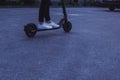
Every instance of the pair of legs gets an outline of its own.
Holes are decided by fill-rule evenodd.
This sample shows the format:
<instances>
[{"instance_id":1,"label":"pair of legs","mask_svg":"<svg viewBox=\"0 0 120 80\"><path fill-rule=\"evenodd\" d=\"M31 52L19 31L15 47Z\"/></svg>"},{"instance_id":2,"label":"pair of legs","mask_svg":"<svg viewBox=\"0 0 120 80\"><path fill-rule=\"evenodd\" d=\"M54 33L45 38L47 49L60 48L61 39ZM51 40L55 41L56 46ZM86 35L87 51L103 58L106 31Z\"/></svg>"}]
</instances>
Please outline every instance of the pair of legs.
<instances>
[{"instance_id":1,"label":"pair of legs","mask_svg":"<svg viewBox=\"0 0 120 80\"><path fill-rule=\"evenodd\" d=\"M51 0L41 0L41 2L39 10L39 23L38 28L41 29L46 29L47 27L47 29L55 27L55 28L60 26L51 21L50 14L50 4ZM45 24L44 22L45 20Z\"/></svg>"},{"instance_id":2,"label":"pair of legs","mask_svg":"<svg viewBox=\"0 0 120 80\"><path fill-rule=\"evenodd\" d=\"M51 20L50 15L50 0L41 0L41 2L39 10L39 23L43 23L45 19L46 22L49 22Z\"/></svg>"}]
</instances>

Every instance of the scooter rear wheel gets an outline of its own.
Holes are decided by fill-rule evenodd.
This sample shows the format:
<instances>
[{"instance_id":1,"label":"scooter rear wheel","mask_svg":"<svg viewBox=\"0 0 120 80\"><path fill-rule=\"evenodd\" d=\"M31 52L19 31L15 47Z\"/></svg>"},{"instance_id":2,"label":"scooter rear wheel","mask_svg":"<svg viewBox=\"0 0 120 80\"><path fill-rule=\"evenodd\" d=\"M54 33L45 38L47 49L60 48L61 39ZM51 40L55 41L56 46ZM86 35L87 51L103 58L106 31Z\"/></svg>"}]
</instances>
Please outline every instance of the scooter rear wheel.
<instances>
[{"instance_id":1,"label":"scooter rear wheel","mask_svg":"<svg viewBox=\"0 0 120 80\"><path fill-rule=\"evenodd\" d=\"M35 24L31 23L28 24L24 26L24 30L27 36L31 38L32 37L34 37L37 31L37 28Z\"/></svg>"},{"instance_id":2,"label":"scooter rear wheel","mask_svg":"<svg viewBox=\"0 0 120 80\"><path fill-rule=\"evenodd\" d=\"M63 26L64 31L68 33L69 32L71 31L72 27L72 23L69 21L68 21L64 23Z\"/></svg>"}]
</instances>

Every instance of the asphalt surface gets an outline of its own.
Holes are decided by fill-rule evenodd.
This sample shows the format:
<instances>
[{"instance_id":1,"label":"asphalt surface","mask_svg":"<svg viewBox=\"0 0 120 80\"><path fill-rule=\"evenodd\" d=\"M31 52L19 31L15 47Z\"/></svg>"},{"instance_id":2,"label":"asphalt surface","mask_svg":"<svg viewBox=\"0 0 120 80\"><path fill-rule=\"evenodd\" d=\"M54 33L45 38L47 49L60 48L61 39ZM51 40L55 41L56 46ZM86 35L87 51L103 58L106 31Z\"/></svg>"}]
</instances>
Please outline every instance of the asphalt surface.
<instances>
[{"instance_id":1,"label":"asphalt surface","mask_svg":"<svg viewBox=\"0 0 120 80\"><path fill-rule=\"evenodd\" d=\"M25 34L23 30L23 26L28 23L31 22L38 24L38 8L0 8L0 80L120 80L120 10L116 10L115 12L111 12L106 8L68 8L68 16L73 25L73 28L71 32L67 34L61 29L52 31L38 32L34 38L28 38ZM63 16L60 8L52 8L51 11L51 16L53 21L58 22L61 18Z\"/></svg>"}]
</instances>

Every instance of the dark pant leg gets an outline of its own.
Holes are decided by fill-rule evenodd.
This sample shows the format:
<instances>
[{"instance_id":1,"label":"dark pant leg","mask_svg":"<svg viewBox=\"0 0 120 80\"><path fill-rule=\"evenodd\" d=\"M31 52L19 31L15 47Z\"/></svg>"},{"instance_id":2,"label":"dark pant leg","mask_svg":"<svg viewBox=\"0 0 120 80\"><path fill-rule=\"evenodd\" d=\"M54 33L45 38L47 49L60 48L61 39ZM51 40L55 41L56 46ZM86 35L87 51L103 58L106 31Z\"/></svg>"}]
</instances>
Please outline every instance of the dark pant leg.
<instances>
[{"instance_id":1,"label":"dark pant leg","mask_svg":"<svg viewBox=\"0 0 120 80\"><path fill-rule=\"evenodd\" d=\"M44 16L45 12L44 14L45 10L44 0L41 0L41 3L39 9L39 22L44 22Z\"/></svg>"},{"instance_id":2,"label":"dark pant leg","mask_svg":"<svg viewBox=\"0 0 120 80\"><path fill-rule=\"evenodd\" d=\"M50 10L49 3L47 7L46 5L45 14L45 20L46 22L51 20L50 17Z\"/></svg>"}]
</instances>

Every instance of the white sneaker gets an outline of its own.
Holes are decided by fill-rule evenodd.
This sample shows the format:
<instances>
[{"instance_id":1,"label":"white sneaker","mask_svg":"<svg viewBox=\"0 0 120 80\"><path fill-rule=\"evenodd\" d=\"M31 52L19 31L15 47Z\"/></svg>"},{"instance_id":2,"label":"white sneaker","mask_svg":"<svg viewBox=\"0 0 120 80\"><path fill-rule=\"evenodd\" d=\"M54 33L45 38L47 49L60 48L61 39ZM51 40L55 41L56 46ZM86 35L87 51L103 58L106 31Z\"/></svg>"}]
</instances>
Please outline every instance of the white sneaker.
<instances>
[{"instance_id":1,"label":"white sneaker","mask_svg":"<svg viewBox=\"0 0 120 80\"><path fill-rule=\"evenodd\" d=\"M45 23L48 24L50 26L54 27L52 28L57 28L61 26L57 24L56 23L52 21L49 23Z\"/></svg>"},{"instance_id":2,"label":"white sneaker","mask_svg":"<svg viewBox=\"0 0 120 80\"><path fill-rule=\"evenodd\" d=\"M49 25L48 25L45 23L41 24L38 24L37 28L40 29L51 29L53 27Z\"/></svg>"}]
</instances>

